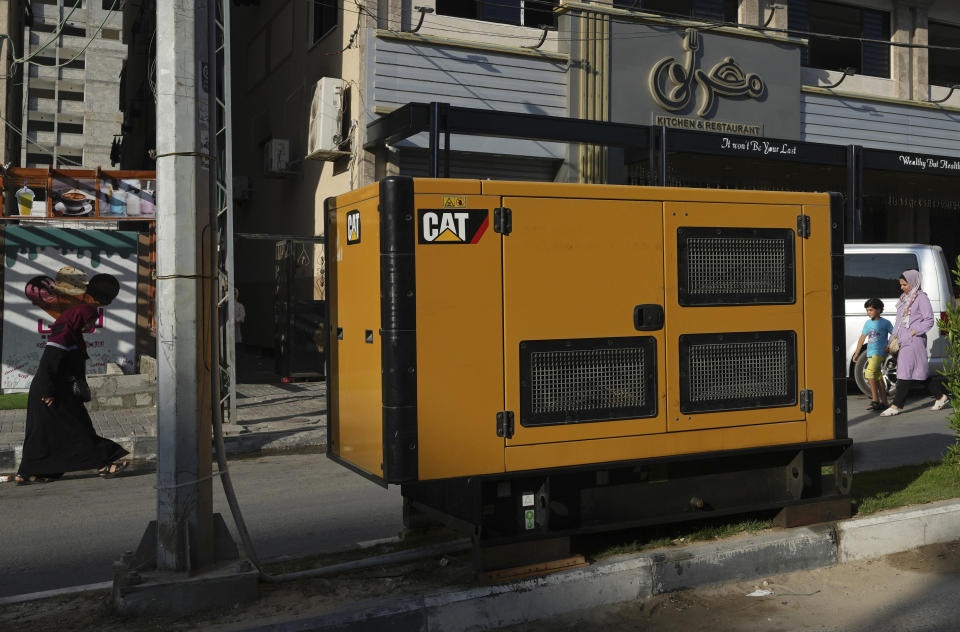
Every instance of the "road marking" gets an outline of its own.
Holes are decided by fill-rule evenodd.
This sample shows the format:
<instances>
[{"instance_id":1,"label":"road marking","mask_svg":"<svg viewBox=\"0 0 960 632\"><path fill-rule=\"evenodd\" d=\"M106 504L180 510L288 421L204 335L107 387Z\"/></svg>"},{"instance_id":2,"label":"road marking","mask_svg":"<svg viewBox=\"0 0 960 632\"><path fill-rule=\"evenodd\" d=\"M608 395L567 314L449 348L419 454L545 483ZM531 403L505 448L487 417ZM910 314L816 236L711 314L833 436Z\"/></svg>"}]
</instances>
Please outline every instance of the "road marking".
<instances>
[{"instance_id":1,"label":"road marking","mask_svg":"<svg viewBox=\"0 0 960 632\"><path fill-rule=\"evenodd\" d=\"M399 536L390 537L357 542L357 546L362 549L364 549L383 544L387 544L396 543L400 541Z\"/></svg>"}]
</instances>

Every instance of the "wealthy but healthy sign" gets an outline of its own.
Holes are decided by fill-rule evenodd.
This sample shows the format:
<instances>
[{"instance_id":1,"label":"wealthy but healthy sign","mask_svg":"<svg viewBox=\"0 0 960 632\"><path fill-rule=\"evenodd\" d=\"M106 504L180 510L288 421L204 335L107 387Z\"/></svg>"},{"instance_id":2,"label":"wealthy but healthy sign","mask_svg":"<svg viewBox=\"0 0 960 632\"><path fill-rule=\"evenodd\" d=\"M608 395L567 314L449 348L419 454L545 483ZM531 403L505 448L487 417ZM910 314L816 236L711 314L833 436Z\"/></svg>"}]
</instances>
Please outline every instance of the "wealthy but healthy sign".
<instances>
[{"instance_id":1,"label":"wealthy but healthy sign","mask_svg":"<svg viewBox=\"0 0 960 632\"><path fill-rule=\"evenodd\" d=\"M15 391L28 388L37 368L42 351L56 318L72 305L86 303L98 305L100 314L94 330L85 334L90 358L87 363L87 374L103 374L109 362L131 371L135 361L136 289L137 279L137 233L124 231L80 230L11 226L6 229L5 248L3 344L2 351L2 389Z\"/></svg>"}]
</instances>

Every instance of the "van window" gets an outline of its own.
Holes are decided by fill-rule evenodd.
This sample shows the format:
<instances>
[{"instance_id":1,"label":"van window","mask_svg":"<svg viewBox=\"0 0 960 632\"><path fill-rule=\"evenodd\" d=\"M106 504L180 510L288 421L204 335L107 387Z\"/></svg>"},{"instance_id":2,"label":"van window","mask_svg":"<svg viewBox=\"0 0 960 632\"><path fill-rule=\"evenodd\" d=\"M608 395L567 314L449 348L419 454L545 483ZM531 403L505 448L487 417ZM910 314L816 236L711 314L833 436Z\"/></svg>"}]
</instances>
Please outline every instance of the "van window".
<instances>
[{"instance_id":1,"label":"van window","mask_svg":"<svg viewBox=\"0 0 960 632\"><path fill-rule=\"evenodd\" d=\"M865 299L873 297L894 297L900 294L898 282L899 277L905 270L919 269L918 258L912 253L858 253L844 255L845 269L845 299Z\"/></svg>"}]
</instances>

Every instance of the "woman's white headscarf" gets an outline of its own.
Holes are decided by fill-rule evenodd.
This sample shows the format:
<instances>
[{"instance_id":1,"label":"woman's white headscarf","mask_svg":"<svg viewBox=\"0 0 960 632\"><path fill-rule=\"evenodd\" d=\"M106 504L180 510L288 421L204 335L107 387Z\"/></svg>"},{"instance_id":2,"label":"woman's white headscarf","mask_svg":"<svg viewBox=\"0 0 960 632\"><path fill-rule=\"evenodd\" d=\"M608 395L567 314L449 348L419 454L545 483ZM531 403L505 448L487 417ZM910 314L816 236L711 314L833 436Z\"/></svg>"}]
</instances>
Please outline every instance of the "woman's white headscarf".
<instances>
[{"instance_id":1,"label":"woman's white headscarf","mask_svg":"<svg viewBox=\"0 0 960 632\"><path fill-rule=\"evenodd\" d=\"M921 276L918 270L907 270L902 273L901 277L906 280L910 287L909 291L901 294L898 300L897 307L897 312L902 305L906 304L906 308L904 312L904 316L909 315L911 307L917 298L921 290Z\"/></svg>"}]
</instances>

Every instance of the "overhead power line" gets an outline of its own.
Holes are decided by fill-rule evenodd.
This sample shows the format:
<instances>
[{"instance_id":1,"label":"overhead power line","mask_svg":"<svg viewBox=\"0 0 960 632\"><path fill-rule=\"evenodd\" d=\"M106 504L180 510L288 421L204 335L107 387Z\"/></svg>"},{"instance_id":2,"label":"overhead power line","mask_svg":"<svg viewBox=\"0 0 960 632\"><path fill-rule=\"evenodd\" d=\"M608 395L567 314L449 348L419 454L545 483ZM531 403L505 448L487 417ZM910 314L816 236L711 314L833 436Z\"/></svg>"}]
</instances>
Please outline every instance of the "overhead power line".
<instances>
[{"instance_id":1,"label":"overhead power line","mask_svg":"<svg viewBox=\"0 0 960 632\"><path fill-rule=\"evenodd\" d=\"M14 57L11 61L11 70L22 64L30 64L38 67L49 68L62 68L77 60L93 42L104 28L106 22L117 9L120 2L122 11L122 3L126 0L114 0L98 27L88 39L84 45L74 56L67 60L56 64L46 64L32 61L36 57L52 43L58 40L67 21L83 1L77 0L77 2L66 16L58 24L52 37L28 55L21 57L16 57L13 40L9 35L5 35L13 50Z\"/></svg>"},{"instance_id":2,"label":"overhead power line","mask_svg":"<svg viewBox=\"0 0 960 632\"><path fill-rule=\"evenodd\" d=\"M67 163L74 166L82 166L82 164L56 153L54 150L42 145L31 139L18 127L0 114L0 119L12 130L18 134L28 143L41 150L41 153L44 153L54 157L57 161Z\"/></svg>"},{"instance_id":3,"label":"overhead power line","mask_svg":"<svg viewBox=\"0 0 960 632\"><path fill-rule=\"evenodd\" d=\"M630 9L622 9L629 12L633 15L610 15L611 19L634 21L641 20L647 17L660 17L670 20L682 21L686 23L695 22L711 29L726 27L804 37L853 41L897 47L960 52L960 46L955 46L904 42L792 29L785 29L704 18L664 12L639 11ZM477 30L466 28L451 28L429 23L429 19L427 24L431 30L452 33L486 35L490 35L489 30ZM519 9L519 5L491 0L473 0L476 4L489 7L500 8ZM537 5L545 9L555 9L559 5L549 0L524 0L524 6ZM594 40L622 40L649 37L655 35L620 35L589 39ZM531 35L497 33L496 38L521 39L534 39ZM303 0L310 3L332 7L337 6L336 0ZM577 42L588 39L581 37L558 38L554 41ZM358 4L360 11L377 20L377 15L364 6ZM579 19L585 19L586 10L574 9L579 15L570 15ZM343 13L359 13L343 5ZM525 26L535 29L539 26L504 23L516 26ZM457 17L440 15L442 17ZM498 24L502 23L489 21Z\"/></svg>"}]
</instances>

